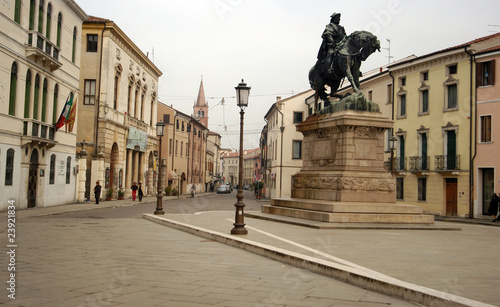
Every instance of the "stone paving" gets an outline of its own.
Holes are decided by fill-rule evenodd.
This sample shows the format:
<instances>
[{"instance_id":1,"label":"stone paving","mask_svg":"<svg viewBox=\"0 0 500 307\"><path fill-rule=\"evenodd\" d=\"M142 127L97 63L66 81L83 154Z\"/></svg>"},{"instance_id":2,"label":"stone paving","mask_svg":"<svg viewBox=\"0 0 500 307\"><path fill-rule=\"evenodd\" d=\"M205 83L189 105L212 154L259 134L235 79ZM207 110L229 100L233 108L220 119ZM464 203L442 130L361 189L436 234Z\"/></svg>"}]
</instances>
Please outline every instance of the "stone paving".
<instances>
[{"instance_id":1,"label":"stone paving","mask_svg":"<svg viewBox=\"0 0 500 307\"><path fill-rule=\"evenodd\" d=\"M16 271L15 300L8 298L9 292L4 288L0 301L0 305L17 306L230 306L416 306L405 301L362 289L324 276L319 275L187 233L159 225L143 219L107 218L63 218L58 215L65 211L88 209L88 205L77 205L25 210L16 212L16 235L17 245L15 259ZM8 258L4 252L0 260L0 271L4 280L8 280ZM6 250L7 230L1 227L0 242ZM7 220L6 214L0 214L0 219Z\"/></svg>"},{"instance_id":2,"label":"stone paving","mask_svg":"<svg viewBox=\"0 0 500 307\"><path fill-rule=\"evenodd\" d=\"M416 306L417 304L367 290L281 262L276 261L204 238L137 218L61 218L63 212L96 209L86 203L64 206L16 211L16 301L8 298L9 292L4 288L0 304L19 306L362 306ZM435 222L440 227L451 225L462 230L448 231L433 231L398 229L317 229L256 219L245 218L249 235L238 237L320 260L325 260L386 275L408 283L422 286L477 301L466 306L500 306L500 298L497 294L500 284L500 268L495 263L500 250L496 242L500 228L476 224ZM229 235L235 212L222 211L193 214L165 214L166 219ZM5 282L9 279L8 265L9 255L4 253L0 260L0 270ZM130 201L103 202L102 207L132 207ZM7 227L1 222L0 243L7 252ZM7 222L7 213L0 213L0 219Z\"/></svg>"}]
</instances>

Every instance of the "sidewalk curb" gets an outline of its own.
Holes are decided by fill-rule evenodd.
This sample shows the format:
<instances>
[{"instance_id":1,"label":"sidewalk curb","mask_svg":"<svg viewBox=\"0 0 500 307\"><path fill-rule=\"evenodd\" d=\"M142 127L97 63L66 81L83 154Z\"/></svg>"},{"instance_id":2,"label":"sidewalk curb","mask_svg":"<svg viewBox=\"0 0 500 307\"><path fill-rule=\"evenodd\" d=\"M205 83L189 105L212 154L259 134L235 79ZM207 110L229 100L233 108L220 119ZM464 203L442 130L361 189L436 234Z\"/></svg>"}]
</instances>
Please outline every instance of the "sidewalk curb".
<instances>
[{"instance_id":1,"label":"sidewalk curb","mask_svg":"<svg viewBox=\"0 0 500 307\"><path fill-rule=\"evenodd\" d=\"M163 217L150 214L143 214L144 219L166 226L234 247L262 256L319 274L334 278L372 291L428 306L451 306L490 307L494 306L488 304L462 297L428 288L409 283L380 274L376 274L362 270L300 254L242 238L241 236L232 236L179 222L167 219Z\"/></svg>"}]
</instances>

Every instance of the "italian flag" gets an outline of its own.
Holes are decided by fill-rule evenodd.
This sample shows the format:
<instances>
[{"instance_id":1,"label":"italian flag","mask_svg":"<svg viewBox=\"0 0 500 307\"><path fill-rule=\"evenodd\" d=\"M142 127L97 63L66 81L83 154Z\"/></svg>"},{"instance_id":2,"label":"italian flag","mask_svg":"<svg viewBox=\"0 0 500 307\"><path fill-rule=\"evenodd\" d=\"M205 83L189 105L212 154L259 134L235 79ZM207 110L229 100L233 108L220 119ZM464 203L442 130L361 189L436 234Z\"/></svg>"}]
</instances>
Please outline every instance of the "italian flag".
<instances>
[{"instance_id":1,"label":"italian flag","mask_svg":"<svg viewBox=\"0 0 500 307\"><path fill-rule=\"evenodd\" d=\"M56 128L56 130L60 129L70 118L71 111L73 108L73 103L74 93L70 92L64 107L60 116L58 120L54 125ZM76 113L76 109L75 107L75 111Z\"/></svg>"}]
</instances>

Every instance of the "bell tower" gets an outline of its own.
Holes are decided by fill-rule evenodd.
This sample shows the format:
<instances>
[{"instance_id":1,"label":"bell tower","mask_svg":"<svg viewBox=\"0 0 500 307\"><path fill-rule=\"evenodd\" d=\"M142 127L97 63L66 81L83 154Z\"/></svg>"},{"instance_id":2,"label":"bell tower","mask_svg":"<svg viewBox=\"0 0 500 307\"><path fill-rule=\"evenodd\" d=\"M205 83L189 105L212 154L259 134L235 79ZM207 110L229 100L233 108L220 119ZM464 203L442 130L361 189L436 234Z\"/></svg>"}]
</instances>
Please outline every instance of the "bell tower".
<instances>
[{"instance_id":1,"label":"bell tower","mask_svg":"<svg viewBox=\"0 0 500 307\"><path fill-rule=\"evenodd\" d=\"M198 94L197 99L193 108L194 117L199 118L201 124L208 128L208 104L205 97L203 82L203 79L201 79L199 90Z\"/></svg>"}]
</instances>

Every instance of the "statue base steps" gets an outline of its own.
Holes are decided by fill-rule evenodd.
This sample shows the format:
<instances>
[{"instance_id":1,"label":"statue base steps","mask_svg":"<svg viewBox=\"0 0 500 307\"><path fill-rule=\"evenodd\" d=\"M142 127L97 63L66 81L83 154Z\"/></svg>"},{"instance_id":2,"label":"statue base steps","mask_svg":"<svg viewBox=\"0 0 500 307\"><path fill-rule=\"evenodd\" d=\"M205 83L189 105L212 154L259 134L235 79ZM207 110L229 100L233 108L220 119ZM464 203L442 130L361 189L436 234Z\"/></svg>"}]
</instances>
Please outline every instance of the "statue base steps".
<instances>
[{"instance_id":1,"label":"statue base steps","mask_svg":"<svg viewBox=\"0 0 500 307\"><path fill-rule=\"evenodd\" d=\"M380 223L403 224L434 224L434 215L422 215L422 208L417 206L405 205L401 205L393 203L359 203L337 202L296 198L290 199L283 199L273 199L270 205L263 205L260 210L265 213L305 219L324 222L339 223Z\"/></svg>"}]
</instances>

